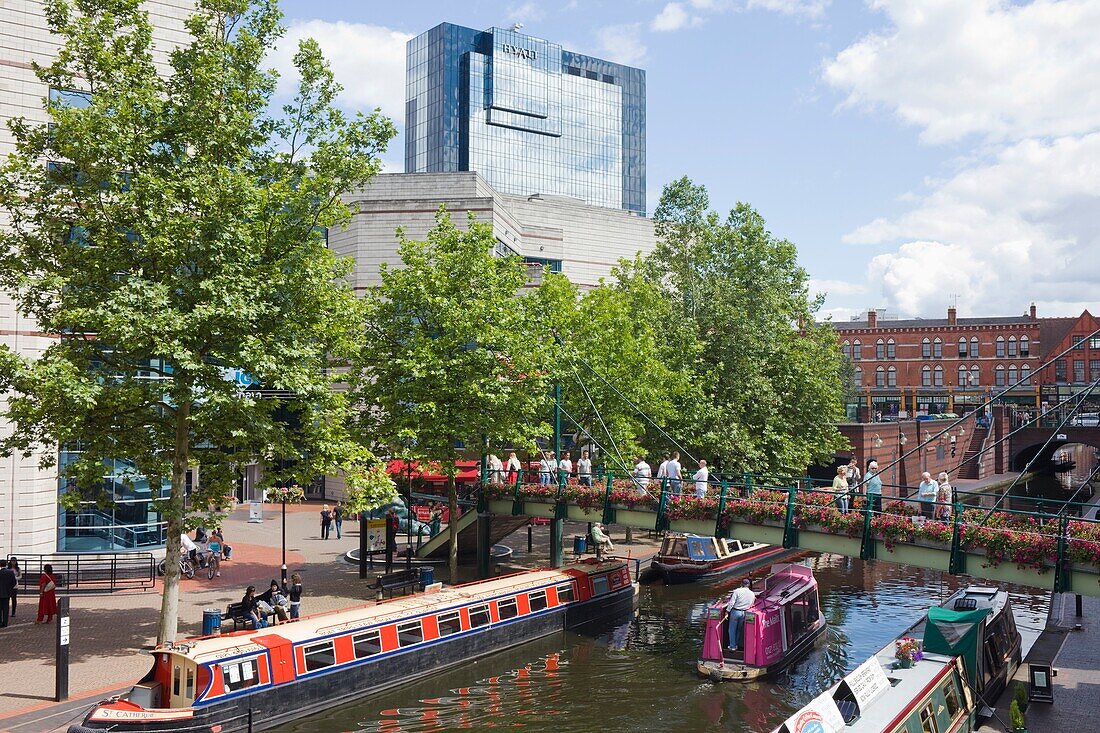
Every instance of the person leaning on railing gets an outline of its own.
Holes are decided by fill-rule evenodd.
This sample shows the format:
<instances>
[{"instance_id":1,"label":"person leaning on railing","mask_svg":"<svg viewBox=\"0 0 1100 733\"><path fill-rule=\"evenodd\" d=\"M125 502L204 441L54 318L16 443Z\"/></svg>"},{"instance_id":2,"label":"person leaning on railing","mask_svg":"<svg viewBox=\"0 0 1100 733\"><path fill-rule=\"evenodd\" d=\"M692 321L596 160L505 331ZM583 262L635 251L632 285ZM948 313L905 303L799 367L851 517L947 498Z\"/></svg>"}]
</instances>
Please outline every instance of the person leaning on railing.
<instances>
[{"instance_id":1,"label":"person leaning on railing","mask_svg":"<svg viewBox=\"0 0 1100 733\"><path fill-rule=\"evenodd\" d=\"M835 503L841 513L848 513L849 487L847 477L847 465L842 465L837 468L837 473L833 480L832 485Z\"/></svg>"},{"instance_id":2,"label":"person leaning on railing","mask_svg":"<svg viewBox=\"0 0 1100 733\"><path fill-rule=\"evenodd\" d=\"M881 513L882 509L882 489L883 485L877 461L872 460L868 462L863 483L864 491L866 495L866 500L870 503L872 512Z\"/></svg>"}]
</instances>

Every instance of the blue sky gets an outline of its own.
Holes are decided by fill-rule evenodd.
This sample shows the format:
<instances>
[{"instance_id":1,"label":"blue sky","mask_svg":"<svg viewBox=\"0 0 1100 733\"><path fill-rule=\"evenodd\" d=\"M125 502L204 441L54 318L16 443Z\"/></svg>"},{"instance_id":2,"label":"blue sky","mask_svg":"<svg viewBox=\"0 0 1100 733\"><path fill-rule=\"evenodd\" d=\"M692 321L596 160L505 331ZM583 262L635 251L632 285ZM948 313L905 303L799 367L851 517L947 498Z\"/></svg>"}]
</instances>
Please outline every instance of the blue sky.
<instances>
[{"instance_id":1,"label":"blue sky","mask_svg":"<svg viewBox=\"0 0 1100 733\"><path fill-rule=\"evenodd\" d=\"M283 0L291 40L312 34L331 58L349 108L380 106L401 125L405 39L444 21L480 28L523 22L523 31L583 52L647 69L648 195L651 211L664 184L684 174L709 188L713 208L727 210L740 199L758 208L776 234L795 242L816 289L828 293L825 312L843 320L871 305L903 315L939 316L954 301L964 316L1021 314L1035 300L1042 315L1072 315L1100 303L1100 223L1094 215L1100 194L1100 85L1100 4L1092 0L867 0L660 0L568 0L381 3L358 0ZM403 139L397 139L386 156L388 170L402 170ZM286 67L288 52L276 56L276 66Z\"/></svg>"}]
</instances>

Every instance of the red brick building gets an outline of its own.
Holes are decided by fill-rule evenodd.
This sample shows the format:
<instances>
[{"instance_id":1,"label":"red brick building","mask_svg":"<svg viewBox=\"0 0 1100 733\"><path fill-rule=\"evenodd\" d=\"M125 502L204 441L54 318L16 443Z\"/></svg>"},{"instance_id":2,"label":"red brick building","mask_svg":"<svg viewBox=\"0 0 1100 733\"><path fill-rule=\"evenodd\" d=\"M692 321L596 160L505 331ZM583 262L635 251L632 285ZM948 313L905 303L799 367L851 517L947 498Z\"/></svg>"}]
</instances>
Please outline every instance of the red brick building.
<instances>
[{"instance_id":1,"label":"red brick building","mask_svg":"<svg viewBox=\"0 0 1100 733\"><path fill-rule=\"evenodd\" d=\"M1100 321L1086 310L1078 318L1063 318L1041 319L1041 335L1044 345L1044 361L1063 352L1067 352L1039 373L1041 400L1053 405L1088 388L1090 384L1100 378L1100 334L1096 334ZM1094 404L1100 401L1100 389L1089 400Z\"/></svg>"}]
</instances>

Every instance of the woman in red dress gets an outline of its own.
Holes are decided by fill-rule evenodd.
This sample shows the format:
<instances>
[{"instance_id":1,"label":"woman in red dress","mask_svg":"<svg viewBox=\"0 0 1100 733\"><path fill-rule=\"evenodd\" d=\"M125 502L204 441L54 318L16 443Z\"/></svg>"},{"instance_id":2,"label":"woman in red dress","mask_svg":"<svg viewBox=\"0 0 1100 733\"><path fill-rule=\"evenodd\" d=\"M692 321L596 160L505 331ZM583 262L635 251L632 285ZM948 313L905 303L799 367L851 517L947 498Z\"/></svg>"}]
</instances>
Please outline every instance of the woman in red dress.
<instances>
[{"instance_id":1,"label":"woman in red dress","mask_svg":"<svg viewBox=\"0 0 1100 733\"><path fill-rule=\"evenodd\" d=\"M56 579L53 573L52 565L45 564L39 580L39 588L40 594L36 624L52 622L53 618L58 612L56 594Z\"/></svg>"}]
</instances>

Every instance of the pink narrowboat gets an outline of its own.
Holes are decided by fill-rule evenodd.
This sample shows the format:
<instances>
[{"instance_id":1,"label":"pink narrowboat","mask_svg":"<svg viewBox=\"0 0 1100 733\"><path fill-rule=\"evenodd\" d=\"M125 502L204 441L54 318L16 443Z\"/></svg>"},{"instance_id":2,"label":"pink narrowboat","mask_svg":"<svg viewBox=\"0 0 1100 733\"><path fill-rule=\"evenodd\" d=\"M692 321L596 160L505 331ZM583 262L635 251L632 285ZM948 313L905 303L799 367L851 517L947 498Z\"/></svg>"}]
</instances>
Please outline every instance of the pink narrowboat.
<instances>
[{"instance_id":1,"label":"pink narrowboat","mask_svg":"<svg viewBox=\"0 0 1100 733\"><path fill-rule=\"evenodd\" d=\"M727 598L722 598L708 608L702 655L697 664L697 670L701 675L716 681L731 680L752 680L777 673L805 655L823 638L826 627L825 619L820 610L817 582L810 568L795 564L773 565L771 575L764 579L762 588L752 587L758 593L744 620L744 642L739 650L733 652L728 645L728 629Z\"/></svg>"}]
</instances>

